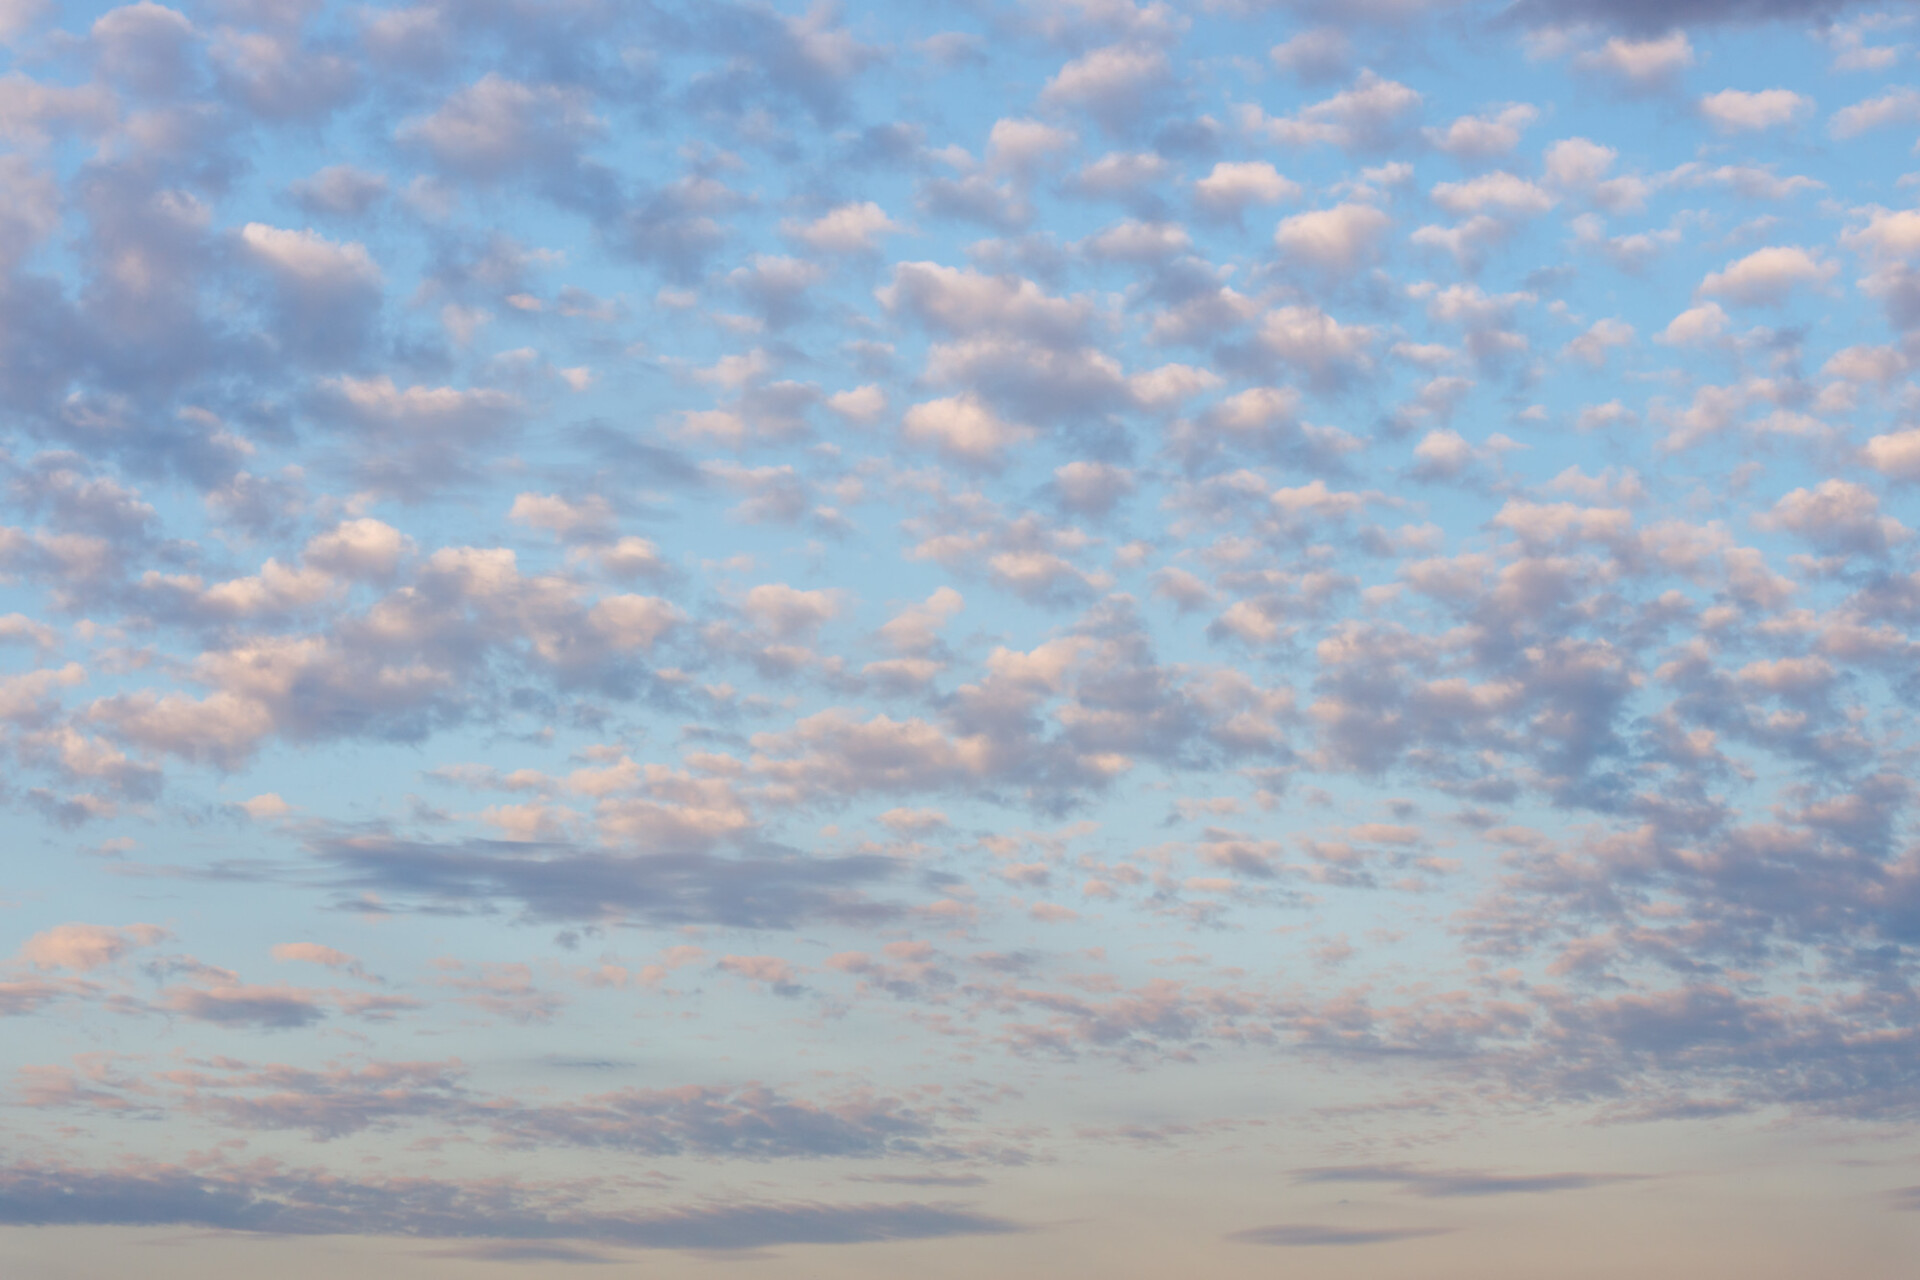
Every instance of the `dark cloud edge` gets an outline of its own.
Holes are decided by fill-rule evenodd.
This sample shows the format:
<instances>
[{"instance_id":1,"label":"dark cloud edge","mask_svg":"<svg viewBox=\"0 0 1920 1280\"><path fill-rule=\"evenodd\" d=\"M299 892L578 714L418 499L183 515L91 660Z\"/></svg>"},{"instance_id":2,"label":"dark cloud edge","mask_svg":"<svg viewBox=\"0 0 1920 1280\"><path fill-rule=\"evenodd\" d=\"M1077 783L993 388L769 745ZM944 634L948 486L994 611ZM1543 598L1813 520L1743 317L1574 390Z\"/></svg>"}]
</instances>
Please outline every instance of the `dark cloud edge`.
<instances>
[{"instance_id":1,"label":"dark cloud edge","mask_svg":"<svg viewBox=\"0 0 1920 1280\"><path fill-rule=\"evenodd\" d=\"M529 1242L572 1241L617 1248L736 1251L795 1244L850 1244L1024 1231L1019 1223L951 1202L825 1204L813 1201L710 1203L658 1213L630 1214L549 1210L535 1189L417 1179L357 1182L316 1171L256 1173L238 1171L202 1172L174 1166L103 1172L39 1166L16 1166L0 1170L0 1226L185 1227L279 1236L349 1235L424 1239Z\"/></svg>"}]
</instances>

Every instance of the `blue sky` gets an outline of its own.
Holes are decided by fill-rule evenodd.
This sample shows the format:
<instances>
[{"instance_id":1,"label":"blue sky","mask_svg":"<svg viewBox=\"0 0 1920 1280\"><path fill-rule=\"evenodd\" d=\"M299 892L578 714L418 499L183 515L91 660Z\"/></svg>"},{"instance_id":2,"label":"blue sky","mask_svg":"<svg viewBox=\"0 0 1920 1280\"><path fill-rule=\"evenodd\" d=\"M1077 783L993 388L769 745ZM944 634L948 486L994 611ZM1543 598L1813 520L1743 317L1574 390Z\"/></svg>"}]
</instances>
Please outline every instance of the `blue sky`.
<instances>
[{"instance_id":1,"label":"blue sky","mask_svg":"<svg viewBox=\"0 0 1920 1280\"><path fill-rule=\"evenodd\" d=\"M116 7L0 0L0 805L0 1261L10 1276L499 1275L571 1263L668 1276L767 1266L829 1274L1461 1276L1904 1273L1918 1228L1920 874L1912 822L1920 332L1920 26L1910 5L1310 3L623 4L471 0L397 8L267 0Z\"/></svg>"}]
</instances>

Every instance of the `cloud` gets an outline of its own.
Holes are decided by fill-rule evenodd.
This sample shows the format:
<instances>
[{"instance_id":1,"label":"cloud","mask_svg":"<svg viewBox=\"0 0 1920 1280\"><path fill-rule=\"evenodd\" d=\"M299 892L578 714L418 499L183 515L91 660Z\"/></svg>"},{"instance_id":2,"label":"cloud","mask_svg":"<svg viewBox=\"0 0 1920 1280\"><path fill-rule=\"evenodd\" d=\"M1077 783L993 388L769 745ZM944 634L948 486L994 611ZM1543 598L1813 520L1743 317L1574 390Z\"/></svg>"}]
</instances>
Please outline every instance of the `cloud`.
<instances>
[{"instance_id":1,"label":"cloud","mask_svg":"<svg viewBox=\"0 0 1920 1280\"><path fill-rule=\"evenodd\" d=\"M361 216L388 194L389 184L385 175L362 170L348 164L337 164L322 169L309 176L289 184L289 194L306 212L349 218Z\"/></svg>"},{"instance_id":2,"label":"cloud","mask_svg":"<svg viewBox=\"0 0 1920 1280\"><path fill-rule=\"evenodd\" d=\"M1577 1224L1629 1185L1574 1165L1481 1169L1453 1129L1503 1142L1500 1114L1619 1123L1629 1169L1675 1118L1717 1116L1701 1168L1776 1118L1809 1135L1913 1117L1920 889L1907 709L1920 694L1920 548L1904 506L1919 475L1920 221L1885 158L1908 144L1901 16L1778 3L1541 3L1509 13L1415 0L1050 0L926 13L871 4L427 2L378 12L292 0L37 15L0 4L15 59L0 81L0 586L0 806L26 859L0 998L23 1057L9 1150L68 1153L81 1130L117 1152L111 1166L13 1166L18 1204L285 1231L379 1228L475 1259L617 1257L630 1244L899 1237L899 1263L998 1221L975 1207L792 1203L779 1187L853 1177L929 1188L1116 1140L1189 1156L1241 1141L1258 1116L1225 1113L1047 1133L998 1082L1129 1071L1147 1111L1182 1062L1292 1062L1302 1096L1427 1153L1411 1166L1308 1143L1294 1209L1237 1223L1279 1246L1406 1245L1504 1203ZM627 1016L674 1033L675 1056L569 1050ZM1768 149L1814 130L1861 161L1807 169ZM839 1027L893 1048L856 1059L793 1058ZM167 1037L163 1061L112 1031L128 1018ZM1022 1184L1049 1218L1074 1178ZM34 889L36 851L66 898Z\"/></svg>"},{"instance_id":3,"label":"cloud","mask_svg":"<svg viewBox=\"0 0 1920 1280\"><path fill-rule=\"evenodd\" d=\"M1414 1194L1428 1198L1448 1198L1538 1194L1578 1191L1637 1179L1640 1175L1576 1173L1508 1174L1466 1170L1424 1170L1402 1165L1355 1165L1308 1168L1296 1172L1298 1180L1310 1183L1395 1183Z\"/></svg>"},{"instance_id":4,"label":"cloud","mask_svg":"<svg viewBox=\"0 0 1920 1280\"><path fill-rule=\"evenodd\" d=\"M1293 215L1281 221L1274 233L1274 244L1285 259L1307 271L1334 275L1349 274L1378 259L1391 219L1382 211L1369 205L1346 203L1327 209Z\"/></svg>"},{"instance_id":5,"label":"cloud","mask_svg":"<svg viewBox=\"0 0 1920 1280\"><path fill-rule=\"evenodd\" d=\"M1154 97L1171 83L1172 75L1165 53L1156 48L1136 46L1108 46L1070 61L1047 83L1041 94L1042 102L1084 109L1111 132L1124 132L1154 106Z\"/></svg>"},{"instance_id":6,"label":"cloud","mask_svg":"<svg viewBox=\"0 0 1920 1280\"><path fill-rule=\"evenodd\" d=\"M1301 188L1278 172L1270 163L1263 161L1235 162L1221 161L1203 178L1194 183L1195 202L1210 215L1235 217L1252 204L1270 204L1298 198Z\"/></svg>"},{"instance_id":7,"label":"cloud","mask_svg":"<svg viewBox=\"0 0 1920 1280\"><path fill-rule=\"evenodd\" d=\"M57 1167L16 1166L0 1174L0 1220L15 1226L174 1226L298 1236L348 1234L436 1239L575 1240L613 1247L643 1249L746 1250L801 1243L853 1243L1004 1233L1020 1229L1012 1222L951 1205L760 1202L709 1205L650 1215L625 1215L566 1206L562 1199L519 1188L416 1180L366 1183L292 1170L245 1176L218 1170L199 1172L164 1165L124 1172L93 1172Z\"/></svg>"},{"instance_id":8,"label":"cloud","mask_svg":"<svg viewBox=\"0 0 1920 1280\"><path fill-rule=\"evenodd\" d=\"M1462 215L1490 211L1521 216L1543 214L1556 203L1553 196L1532 182L1502 171L1481 176L1467 181L1436 184L1429 194L1434 202L1451 213Z\"/></svg>"},{"instance_id":9,"label":"cloud","mask_svg":"<svg viewBox=\"0 0 1920 1280\"><path fill-rule=\"evenodd\" d=\"M1690 345L1714 339L1723 333L1730 321L1724 310L1718 303L1709 302L1688 309L1673 318L1658 337L1658 340L1672 345Z\"/></svg>"},{"instance_id":10,"label":"cloud","mask_svg":"<svg viewBox=\"0 0 1920 1280\"><path fill-rule=\"evenodd\" d=\"M1908 87L1897 87L1882 94L1836 111L1829 120L1829 133L1837 139L1848 140L1870 131L1892 125L1908 124L1920 119L1920 92Z\"/></svg>"},{"instance_id":11,"label":"cloud","mask_svg":"<svg viewBox=\"0 0 1920 1280\"><path fill-rule=\"evenodd\" d=\"M1518 146L1523 130L1538 118L1539 111L1529 104L1516 103L1480 115L1458 117L1444 129L1428 128L1422 130L1422 135L1434 148L1457 158L1466 160L1485 159L1510 153Z\"/></svg>"},{"instance_id":12,"label":"cloud","mask_svg":"<svg viewBox=\"0 0 1920 1280\"><path fill-rule=\"evenodd\" d=\"M1751 92L1729 89L1704 96L1699 101L1699 110L1718 129L1728 132L1758 131L1790 124L1810 112L1814 106L1812 100L1791 90L1773 89Z\"/></svg>"},{"instance_id":13,"label":"cloud","mask_svg":"<svg viewBox=\"0 0 1920 1280\"><path fill-rule=\"evenodd\" d=\"M591 111L585 93L574 87L521 83L493 71L450 96L434 112L402 122L394 136L402 145L421 148L445 169L464 178L494 183L519 173L536 172L569 162L584 144L599 135L604 125Z\"/></svg>"},{"instance_id":14,"label":"cloud","mask_svg":"<svg viewBox=\"0 0 1920 1280\"><path fill-rule=\"evenodd\" d=\"M223 981L204 987L175 987L162 992L157 1008L196 1021L228 1027L253 1027L275 1031L306 1027L328 1016L309 992L282 986L271 987Z\"/></svg>"},{"instance_id":15,"label":"cloud","mask_svg":"<svg viewBox=\"0 0 1920 1280\"><path fill-rule=\"evenodd\" d=\"M1832 280L1839 270L1838 264L1798 246L1774 246L1757 250L1704 277L1698 291L1702 296L1721 297L1741 306L1780 305L1795 287L1820 287Z\"/></svg>"},{"instance_id":16,"label":"cloud","mask_svg":"<svg viewBox=\"0 0 1920 1280\"><path fill-rule=\"evenodd\" d=\"M1577 66L1603 73L1636 90L1645 90L1664 87L1672 83L1682 71L1695 64L1695 54L1691 43L1684 30L1671 30L1667 34L1647 39L1634 39L1618 36L1609 37L1599 49L1582 54L1575 60Z\"/></svg>"},{"instance_id":17,"label":"cloud","mask_svg":"<svg viewBox=\"0 0 1920 1280\"><path fill-rule=\"evenodd\" d=\"M1869 465L1890 478L1901 480L1920 480L1920 429L1911 429L1872 436L1866 444L1864 454Z\"/></svg>"},{"instance_id":18,"label":"cloud","mask_svg":"<svg viewBox=\"0 0 1920 1280\"><path fill-rule=\"evenodd\" d=\"M1243 120L1249 131L1279 145L1298 147L1328 145L1351 151L1375 151L1388 149L1404 133L1408 118L1422 105L1422 95L1410 87L1363 68L1351 87L1290 117L1270 118L1256 106L1243 110Z\"/></svg>"},{"instance_id":19,"label":"cloud","mask_svg":"<svg viewBox=\"0 0 1920 1280\"><path fill-rule=\"evenodd\" d=\"M1231 1234L1228 1239L1236 1242L1283 1247L1346 1247L1393 1243L1448 1234L1454 1228L1438 1227L1345 1227L1311 1224L1286 1224L1248 1229Z\"/></svg>"},{"instance_id":20,"label":"cloud","mask_svg":"<svg viewBox=\"0 0 1920 1280\"><path fill-rule=\"evenodd\" d=\"M1641 34L1658 34L1678 27L1711 26L1720 24L1799 23L1824 21L1848 6L1848 0L1681 0L1665 5L1642 0L1521 0L1506 11L1508 19L1536 26L1561 27L1593 23Z\"/></svg>"},{"instance_id":21,"label":"cloud","mask_svg":"<svg viewBox=\"0 0 1920 1280\"><path fill-rule=\"evenodd\" d=\"M120 927L80 924L66 924L33 935L21 947L19 957L36 968L88 972L108 966L136 950L153 946L171 937L169 931L157 925L139 924Z\"/></svg>"},{"instance_id":22,"label":"cloud","mask_svg":"<svg viewBox=\"0 0 1920 1280\"><path fill-rule=\"evenodd\" d=\"M1269 58L1276 67L1307 83L1322 82L1337 79L1346 74L1354 52L1348 35L1338 27L1328 26L1305 30L1269 50Z\"/></svg>"},{"instance_id":23,"label":"cloud","mask_svg":"<svg viewBox=\"0 0 1920 1280\"><path fill-rule=\"evenodd\" d=\"M964 395L925 402L910 407L902 417L902 433L907 440L936 449L943 456L962 465L991 469L1002 465L1005 451L1033 436L1029 428L1003 420L976 396Z\"/></svg>"},{"instance_id":24,"label":"cloud","mask_svg":"<svg viewBox=\"0 0 1920 1280\"><path fill-rule=\"evenodd\" d=\"M815 250L845 254L877 251L877 236L901 230L875 202L865 201L838 206L809 223L791 223L789 234Z\"/></svg>"},{"instance_id":25,"label":"cloud","mask_svg":"<svg viewBox=\"0 0 1920 1280\"><path fill-rule=\"evenodd\" d=\"M312 852L336 873L336 888L393 895L424 910L485 911L504 899L538 919L589 922L631 918L658 924L708 924L783 930L809 920L880 920L897 914L899 908L868 898L864 891L889 881L898 870L889 859L867 855L821 858L759 854L727 858L700 852L615 852L538 842L473 840L449 844L405 840L388 835L335 832L315 838Z\"/></svg>"}]
</instances>

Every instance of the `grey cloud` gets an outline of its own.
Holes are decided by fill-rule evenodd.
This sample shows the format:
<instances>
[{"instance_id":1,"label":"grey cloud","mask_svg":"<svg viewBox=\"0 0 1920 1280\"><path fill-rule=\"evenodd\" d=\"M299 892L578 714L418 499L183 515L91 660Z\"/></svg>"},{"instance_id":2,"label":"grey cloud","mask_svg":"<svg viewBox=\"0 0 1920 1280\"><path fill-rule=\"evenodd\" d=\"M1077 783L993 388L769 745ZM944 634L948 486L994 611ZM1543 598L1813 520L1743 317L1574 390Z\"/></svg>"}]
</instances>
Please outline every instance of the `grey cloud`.
<instances>
[{"instance_id":1,"label":"grey cloud","mask_svg":"<svg viewBox=\"0 0 1920 1280\"><path fill-rule=\"evenodd\" d=\"M359 68L340 51L311 47L291 33L225 30L216 34L207 51L219 85L250 112L262 119L318 123L353 99L362 87Z\"/></svg>"},{"instance_id":2,"label":"grey cloud","mask_svg":"<svg viewBox=\"0 0 1920 1280\"><path fill-rule=\"evenodd\" d=\"M645 1249L746 1250L802 1243L849 1244L1011 1232L1021 1228L1007 1220L949 1204L842 1204L759 1202L716 1204L653 1214L622 1215L580 1209L571 1199L496 1183L474 1185L417 1179L384 1183L362 1182L311 1172L230 1173L194 1172L168 1166L113 1173L17 1165L0 1173L0 1221L13 1226L181 1226L298 1236L349 1234L431 1239L574 1240L615 1247Z\"/></svg>"},{"instance_id":3,"label":"grey cloud","mask_svg":"<svg viewBox=\"0 0 1920 1280\"><path fill-rule=\"evenodd\" d=\"M342 872L341 888L378 890L418 901L427 909L490 911L500 899L518 903L531 917L552 920L597 920L632 917L658 925L704 923L737 927L786 929L815 920L876 921L893 917L899 908L868 898L862 890L889 881L897 872L892 859L866 855L831 858L761 855L723 857L700 853L614 853L561 845L473 840L455 844L433 844L341 830L314 839L314 853Z\"/></svg>"},{"instance_id":4,"label":"grey cloud","mask_svg":"<svg viewBox=\"0 0 1920 1280\"><path fill-rule=\"evenodd\" d=\"M765 101L799 104L822 125L836 124L849 113L849 85L859 73L879 59L880 51L859 41L839 21L833 7L818 7L803 15L785 15L768 4L727 2L696 4L691 19L670 22L663 31L703 49L732 57L733 65L700 78L687 91L692 107L740 112L749 104Z\"/></svg>"},{"instance_id":5,"label":"grey cloud","mask_svg":"<svg viewBox=\"0 0 1920 1280\"><path fill-rule=\"evenodd\" d=\"M1299 1170L1296 1175L1302 1182L1325 1183L1394 1183L1417 1195L1429 1198L1449 1198L1576 1191L1635 1179L1641 1175L1582 1173L1527 1174L1501 1174L1478 1171L1422 1170L1403 1165L1377 1166L1331 1166Z\"/></svg>"},{"instance_id":6,"label":"grey cloud","mask_svg":"<svg viewBox=\"0 0 1920 1280\"><path fill-rule=\"evenodd\" d=\"M581 1264L586 1265L605 1265L619 1262L618 1258L604 1253L563 1244L528 1242L490 1242L430 1251L427 1256L484 1262Z\"/></svg>"},{"instance_id":7,"label":"grey cloud","mask_svg":"<svg viewBox=\"0 0 1920 1280\"><path fill-rule=\"evenodd\" d=\"M538 1103L473 1090L458 1063L384 1062L311 1070L282 1065L253 1068L229 1061L202 1067L161 1087L184 1088L183 1106L244 1130L302 1130L320 1142L410 1124L432 1125L431 1131L484 1129L503 1145L519 1148L594 1148L662 1158L683 1155L759 1160L908 1156L937 1160L962 1154L930 1117L894 1098L858 1091L816 1101L760 1085L702 1085L656 1089L631 1088ZM126 1094L89 1099L94 1106L131 1106Z\"/></svg>"},{"instance_id":8,"label":"grey cloud","mask_svg":"<svg viewBox=\"0 0 1920 1280\"><path fill-rule=\"evenodd\" d=\"M365 213L388 192L389 183L384 175L363 170L349 164L335 164L288 185L289 194L306 212L344 217L356 217Z\"/></svg>"},{"instance_id":9,"label":"grey cloud","mask_svg":"<svg viewBox=\"0 0 1920 1280\"><path fill-rule=\"evenodd\" d=\"M435 112L403 122L395 136L402 145L421 148L446 170L472 180L493 183L522 172L576 163L578 149L601 132L602 124L592 113L587 95L576 87L521 83L491 71L472 84L453 93Z\"/></svg>"},{"instance_id":10,"label":"grey cloud","mask_svg":"<svg viewBox=\"0 0 1920 1280\"><path fill-rule=\"evenodd\" d=\"M1651 0L1521 0L1504 11L1501 20L1535 26L1567 26L1588 23L1645 34L1655 34L1681 27L1770 22L1822 23L1853 6L1854 0L1673 0L1672 4Z\"/></svg>"},{"instance_id":11,"label":"grey cloud","mask_svg":"<svg viewBox=\"0 0 1920 1280\"><path fill-rule=\"evenodd\" d=\"M1454 1228L1440 1227L1346 1227L1315 1224L1287 1224L1248 1229L1234 1233L1227 1238L1236 1242L1285 1247L1346 1247L1393 1243L1430 1237L1449 1233Z\"/></svg>"},{"instance_id":12,"label":"grey cloud","mask_svg":"<svg viewBox=\"0 0 1920 1280\"><path fill-rule=\"evenodd\" d=\"M97 72L105 79L143 96L165 96L185 90L195 71L192 56L195 34L192 22L183 14L155 3L138 3L112 9L94 22L89 33Z\"/></svg>"},{"instance_id":13,"label":"grey cloud","mask_svg":"<svg viewBox=\"0 0 1920 1280\"><path fill-rule=\"evenodd\" d=\"M323 1019L326 1015L309 994L285 989L248 986L225 986L204 988L175 988L163 993L158 1007L194 1020L226 1026L247 1026L268 1029L288 1029L308 1026Z\"/></svg>"}]
</instances>

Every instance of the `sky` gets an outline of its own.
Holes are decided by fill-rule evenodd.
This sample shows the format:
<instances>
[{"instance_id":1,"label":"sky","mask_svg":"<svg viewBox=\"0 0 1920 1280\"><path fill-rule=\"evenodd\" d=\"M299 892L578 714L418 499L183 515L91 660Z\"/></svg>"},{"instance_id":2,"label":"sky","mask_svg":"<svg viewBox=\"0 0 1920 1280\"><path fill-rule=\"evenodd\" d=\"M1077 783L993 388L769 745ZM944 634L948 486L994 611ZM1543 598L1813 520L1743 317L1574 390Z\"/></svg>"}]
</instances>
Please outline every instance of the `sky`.
<instances>
[{"instance_id":1,"label":"sky","mask_svg":"<svg viewBox=\"0 0 1920 1280\"><path fill-rule=\"evenodd\" d=\"M927 0L923 3L211 0L181 7L0 0L0 1273L19 1280L583 1276L1503 1279L1906 1277L1920 1251L1920 535L1920 7L1779 0Z\"/></svg>"}]
</instances>

